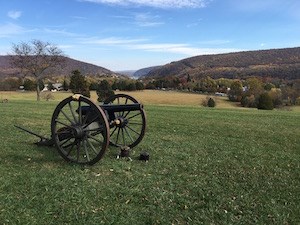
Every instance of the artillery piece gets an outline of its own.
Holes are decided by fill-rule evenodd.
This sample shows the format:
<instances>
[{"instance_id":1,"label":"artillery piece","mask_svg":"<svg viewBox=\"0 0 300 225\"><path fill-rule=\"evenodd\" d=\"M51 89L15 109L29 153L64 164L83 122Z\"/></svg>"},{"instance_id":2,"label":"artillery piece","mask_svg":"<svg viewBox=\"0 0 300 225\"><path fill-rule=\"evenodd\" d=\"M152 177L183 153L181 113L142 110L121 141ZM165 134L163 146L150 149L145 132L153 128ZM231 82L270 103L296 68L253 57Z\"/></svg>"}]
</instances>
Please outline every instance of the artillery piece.
<instances>
[{"instance_id":1,"label":"artillery piece","mask_svg":"<svg viewBox=\"0 0 300 225\"><path fill-rule=\"evenodd\" d=\"M65 160L81 164L87 164L92 165L99 161L103 156L109 145L120 147L127 147L132 148L140 143L144 136L146 127L146 116L142 105L134 98L125 94L117 94L110 97L104 101L102 105L97 105L88 98L78 94L76 94L61 101L56 107L53 113L51 121L51 138L45 137L20 126L16 127L40 138L38 145L51 146L55 145L59 153Z\"/></svg>"}]
</instances>

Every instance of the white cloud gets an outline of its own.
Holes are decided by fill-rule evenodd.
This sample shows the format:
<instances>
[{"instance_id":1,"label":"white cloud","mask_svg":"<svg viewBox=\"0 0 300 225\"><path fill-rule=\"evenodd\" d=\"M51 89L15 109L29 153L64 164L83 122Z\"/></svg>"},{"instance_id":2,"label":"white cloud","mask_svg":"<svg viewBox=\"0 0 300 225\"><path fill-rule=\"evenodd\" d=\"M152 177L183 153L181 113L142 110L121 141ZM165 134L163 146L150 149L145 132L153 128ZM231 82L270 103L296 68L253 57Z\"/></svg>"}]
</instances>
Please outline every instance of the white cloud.
<instances>
[{"instance_id":1,"label":"white cloud","mask_svg":"<svg viewBox=\"0 0 300 225\"><path fill-rule=\"evenodd\" d=\"M165 24L165 23L160 21L161 17L157 15L152 15L151 13L147 12L143 13L132 13L131 15L127 16L114 16L116 15L110 16L113 18L122 20L122 23L124 23L124 21L127 21L127 23L136 25L140 27L156 27Z\"/></svg>"},{"instance_id":2,"label":"white cloud","mask_svg":"<svg viewBox=\"0 0 300 225\"><path fill-rule=\"evenodd\" d=\"M58 45L58 48L63 49L71 49L75 47L72 45Z\"/></svg>"},{"instance_id":3,"label":"white cloud","mask_svg":"<svg viewBox=\"0 0 300 225\"><path fill-rule=\"evenodd\" d=\"M21 17L22 13L21 11L10 11L7 13L8 17L9 17L13 19L19 19L17 18Z\"/></svg>"},{"instance_id":4,"label":"white cloud","mask_svg":"<svg viewBox=\"0 0 300 225\"><path fill-rule=\"evenodd\" d=\"M22 27L12 23L7 23L9 24L0 25L0 37L11 37L9 36L20 34L26 32L26 30Z\"/></svg>"},{"instance_id":5,"label":"white cloud","mask_svg":"<svg viewBox=\"0 0 300 225\"><path fill-rule=\"evenodd\" d=\"M135 24L142 27L153 27L162 25L165 23L158 21L159 17L160 16L153 16L149 13L139 13L135 14Z\"/></svg>"},{"instance_id":6,"label":"white cloud","mask_svg":"<svg viewBox=\"0 0 300 225\"><path fill-rule=\"evenodd\" d=\"M133 49L137 49L154 52L158 52L171 53L180 54L188 56L204 55L211 54L216 54L232 52L241 51L240 49L222 48L201 48L193 47L187 44L178 44L165 43L161 44L145 44L135 45L129 46Z\"/></svg>"},{"instance_id":7,"label":"white cloud","mask_svg":"<svg viewBox=\"0 0 300 225\"><path fill-rule=\"evenodd\" d=\"M129 6L127 5L145 6L161 8L199 8L206 7L206 5L211 1L209 0L80 0L82 1L96 3L104 4L119 5L124 5Z\"/></svg>"},{"instance_id":8,"label":"white cloud","mask_svg":"<svg viewBox=\"0 0 300 225\"><path fill-rule=\"evenodd\" d=\"M91 38L82 40L81 43L85 44L89 44L105 46L115 46L126 49L135 50L140 50L144 51L153 52L170 53L183 55L187 56L191 56L211 54L216 54L232 52L243 51L241 49L225 48L202 48L194 47L188 44L180 43L147 43L150 39L127 39L112 37L108 38L100 39L95 38Z\"/></svg>"}]
</instances>

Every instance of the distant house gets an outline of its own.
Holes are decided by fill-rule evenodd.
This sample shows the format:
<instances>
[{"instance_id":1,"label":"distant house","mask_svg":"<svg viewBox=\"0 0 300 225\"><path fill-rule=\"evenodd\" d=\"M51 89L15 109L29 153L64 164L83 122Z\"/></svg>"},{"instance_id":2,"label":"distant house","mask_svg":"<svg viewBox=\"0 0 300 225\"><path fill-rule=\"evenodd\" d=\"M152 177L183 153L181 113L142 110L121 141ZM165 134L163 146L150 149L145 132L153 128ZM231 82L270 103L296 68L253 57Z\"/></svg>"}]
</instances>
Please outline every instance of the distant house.
<instances>
[{"instance_id":1,"label":"distant house","mask_svg":"<svg viewBox=\"0 0 300 225\"><path fill-rule=\"evenodd\" d=\"M53 83L54 90L55 90L59 91L64 90L63 85L62 83L55 83L54 85Z\"/></svg>"},{"instance_id":2,"label":"distant house","mask_svg":"<svg viewBox=\"0 0 300 225\"><path fill-rule=\"evenodd\" d=\"M48 84L45 84L43 89L41 91L43 92L48 91Z\"/></svg>"},{"instance_id":3,"label":"distant house","mask_svg":"<svg viewBox=\"0 0 300 225\"><path fill-rule=\"evenodd\" d=\"M54 87L50 90L49 90L48 85L49 84L45 84L43 89L42 92L46 91L55 91L53 92L58 91L64 90L63 85L62 83L56 83L51 85Z\"/></svg>"}]
</instances>

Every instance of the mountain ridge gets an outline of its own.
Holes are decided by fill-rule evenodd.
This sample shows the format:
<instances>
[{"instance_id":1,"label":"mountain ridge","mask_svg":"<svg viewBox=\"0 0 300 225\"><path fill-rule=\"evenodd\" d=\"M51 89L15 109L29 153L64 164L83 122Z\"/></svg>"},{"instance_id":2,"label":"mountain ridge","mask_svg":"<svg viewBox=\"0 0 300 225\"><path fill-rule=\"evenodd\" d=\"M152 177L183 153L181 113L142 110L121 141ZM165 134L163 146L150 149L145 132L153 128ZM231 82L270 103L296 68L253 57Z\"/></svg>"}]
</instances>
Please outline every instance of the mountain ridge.
<instances>
[{"instance_id":1,"label":"mountain ridge","mask_svg":"<svg viewBox=\"0 0 300 225\"><path fill-rule=\"evenodd\" d=\"M300 79L300 47L291 48L273 49L266 50L246 51L220 54L195 56L170 63L150 71L144 78L180 77L190 76L191 78L200 79L203 77L209 76L213 78L230 78L232 79L253 76L271 77L283 79Z\"/></svg>"},{"instance_id":2,"label":"mountain ridge","mask_svg":"<svg viewBox=\"0 0 300 225\"><path fill-rule=\"evenodd\" d=\"M118 73L109 70L109 69L89 63L84 62L74 59L68 57L64 57L64 62L62 65L55 68L49 69L49 71L47 71L46 76L64 76L68 77L72 75L72 71L76 70L80 70L81 74L90 76L99 77L105 76L112 77L125 76ZM10 77L12 76L19 77L20 75L17 68L15 68L10 64L10 60L9 56L0 55L0 78Z\"/></svg>"},{"instance_id":3,"label":"mountain ridge","mask_svg":"<svg viewBox=\"0 0 300 225\"><path fill-rule=\"evenodd\" d=\"M133 75L135 77L140 77L147 76L149 73L150 72L156 69L158 69L162 66L151 66L153 67L148 67L140 69L136 71L135 72Z\"/></svg>"}]
</instances>

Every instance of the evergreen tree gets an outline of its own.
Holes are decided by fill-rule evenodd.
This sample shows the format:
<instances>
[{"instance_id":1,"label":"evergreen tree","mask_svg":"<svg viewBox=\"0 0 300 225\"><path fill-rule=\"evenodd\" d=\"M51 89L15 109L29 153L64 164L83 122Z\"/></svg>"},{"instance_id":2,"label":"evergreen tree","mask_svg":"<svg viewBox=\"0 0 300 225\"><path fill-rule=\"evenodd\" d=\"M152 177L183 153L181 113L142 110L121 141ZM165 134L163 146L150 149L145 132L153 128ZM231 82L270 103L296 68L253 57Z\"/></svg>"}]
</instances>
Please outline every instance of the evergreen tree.
<instances>
[{"instance_id":1,"label":"evergreen tree","mask_svg":"<svg viewBox=\"0 0 300 225\"><path fill-rule=\"evenodd\" d=\"M126 89L129 91L135 91L136 89L136 84L131 82L126 86Z\"/></svg>"},{"instance_id":2,"label":"evergreen tree","mask_svg":"<svg viewBox=\"0 0 300 225\"><path fill-rule=\"evenodd\" d=\"M53 83L52 82L48 82L48 86L47 87L49 91L53 90L54 88Z\"/></svg>"},{"instance_id":3,"label":"evergreen tree","mask_svg":"<svg viewBox=\"0 0 300 225\"><path fill-rule=\"evenodd\" d=\"M138 81L137 80L135 84L136 86L136 90L144 90L144 84L142 82Z\"/></svg>"},{"instance_id":4,"label":"evergreen tree","mask_svg":"<svg viewBox=\"0 0 300 225\"><path fill-rule=\"evenodd\" d=\"M65 78L64 77L63 86L64 91L68 91L69 87L69 85Z\"/></svg>"},{"instance_id":5,"label":"evergreen tree","mask_svg":"<svg viewBox=\"0 0 300 225\"><path fill-rule=\"evenodd\" d=\"M99 84L97 88L96 92L98 96L98 101L101 102L102 102L109 97L113 95L114 95L114 91L113 91L111 86L107 80L102 80Z\"/></svg>"},{"instance_id":6,"label":"evergreen tree","mask_svg":"<svg viewBox=\"0 0 300 225\"><path fill-rule=\"evenodd\" d=\"M90 93L89 86L84 76L82 75L81 74L79 70L75 70L71 73L74 74L71 76L70 83L70 88L74 94L81 94L87 97L90 97Z\"/></svg>"},{"instance_id":7,"label":"evergreen tree","mask_svg":"<svg viewBox=\"0 0 300 225\"><path fill-rule=\"evenodd\" d=\"M23 84L24 88L24 90L32 91L36 90L36 86L35 82L29 79L25 79Z\"/></svg>"}]
</instances>

